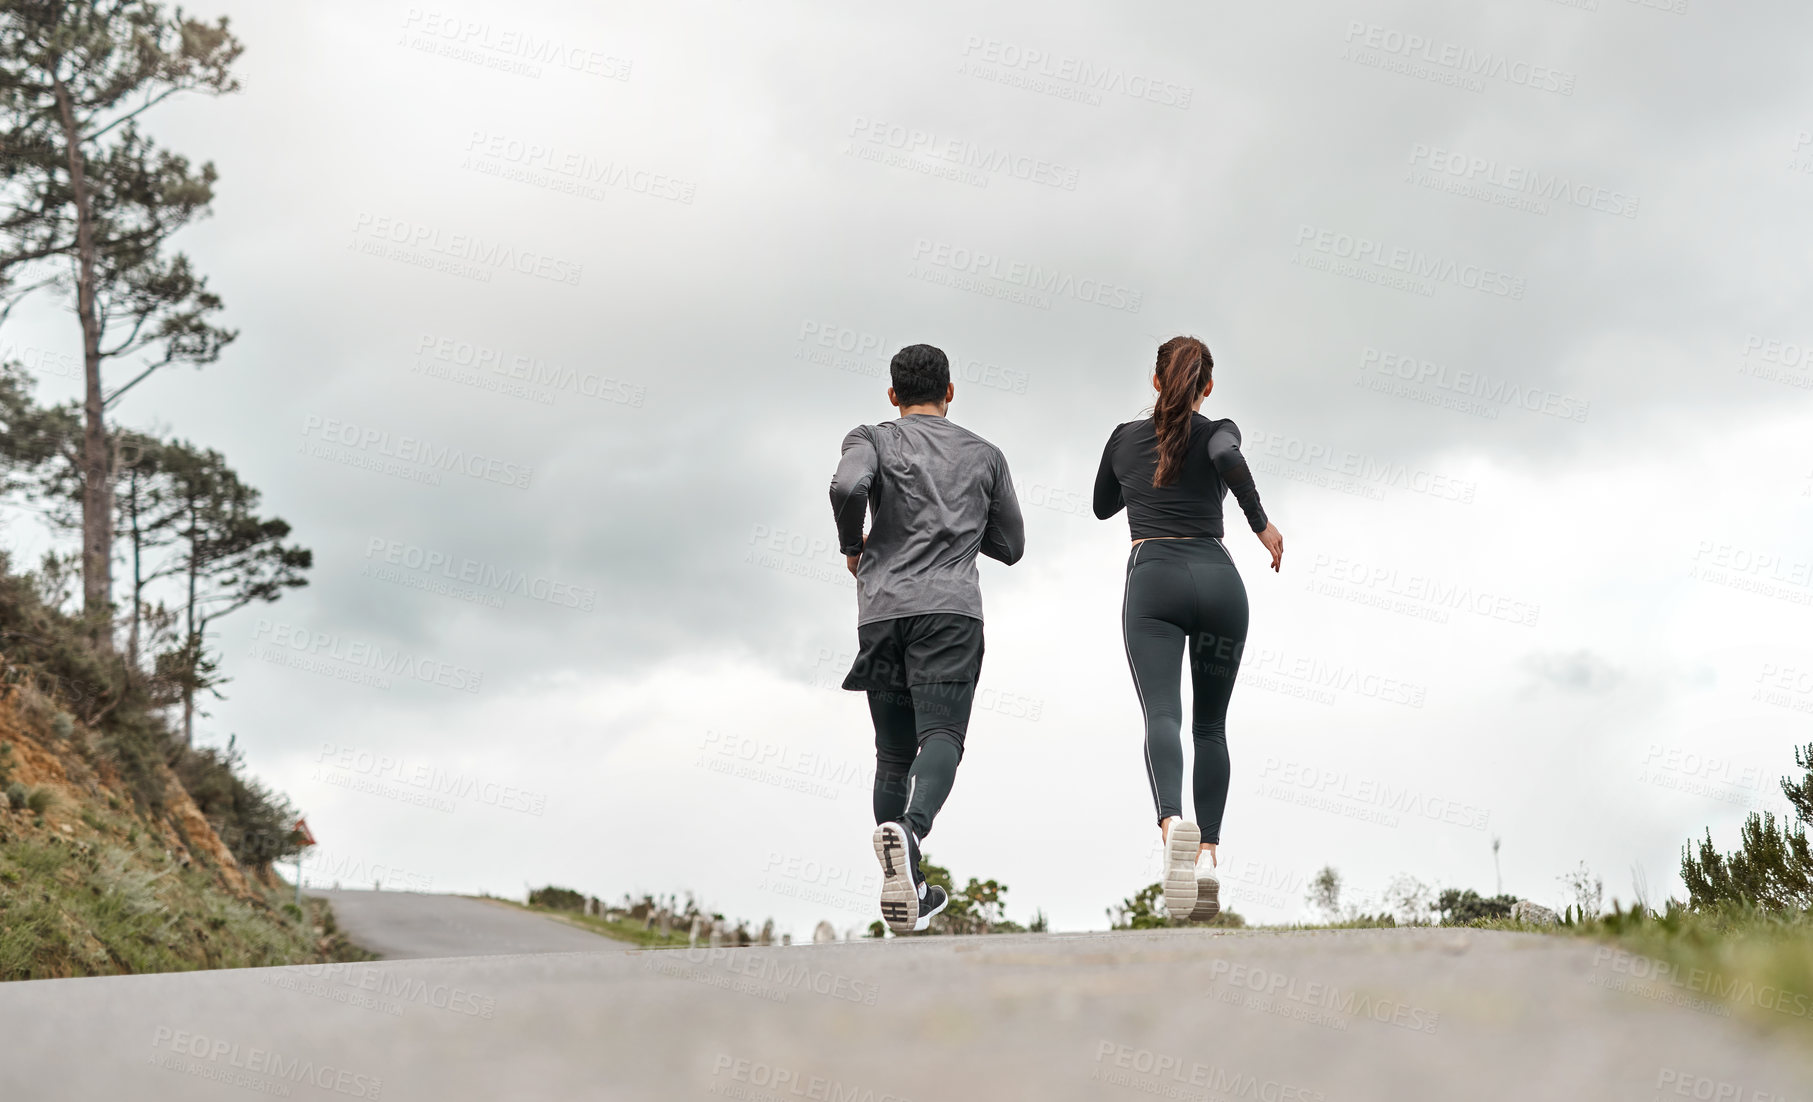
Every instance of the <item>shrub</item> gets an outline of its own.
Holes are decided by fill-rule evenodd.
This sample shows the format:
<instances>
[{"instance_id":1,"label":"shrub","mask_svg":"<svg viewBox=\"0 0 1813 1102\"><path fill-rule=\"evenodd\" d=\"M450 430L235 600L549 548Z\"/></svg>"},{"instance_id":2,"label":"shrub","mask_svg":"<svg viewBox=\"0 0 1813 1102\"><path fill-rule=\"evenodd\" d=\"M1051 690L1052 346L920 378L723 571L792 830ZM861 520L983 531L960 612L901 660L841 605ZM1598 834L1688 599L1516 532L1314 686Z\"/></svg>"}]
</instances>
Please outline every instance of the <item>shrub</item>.
<instances>
[{"instance_id":1,"label":"shrub","mask_svg":"<svg viewBox=\"0 0 1813 1102\"><path fill-rule=\"evenodd\" d=\"M27 803L27 792L24 785L17 781L12 781L5 786L4 795L11 808L15 810L23 810Z\"/></svg>"},{"instance_id":2,"label":"shrub","mask_svg":"<svg viewBox=\"0 0 1813 1102\"><path fill-rule=\"evenodd\" d=\"M1108 909L1112 930L1163 928L1170 924L1165 916L1159 912L1158 903L1162 896L1162 883L1155 882L1143 888L1131 898L1123 900L1121 906ZM1245 928L1247 924L1242 915L1224 908L1212 919L1192 925L1227 928ZM1039 932L1044 930L1042 911L1032 929Z\"/></svg>"},{"instance_id":3,"label":"shrub","mask_svg":"<svg viewBox=\"0 0 1813 1102\"><path fill-rule=\"evenodd\" d=\"M184 750L173 767L178 779L238 863L254 868L297 853L299 847L291 828L297 816L288 801L245 775L244 762L233 736L224 750L215 748Z\"/></svg>"},{"instance_id":4,"label":"shrub","mask_svg":"<svg viewBox=\"0 0 1813 1102\"><path fill-rule=\"evenodd\" d=\"M1518 901L1516 896L1503 894L1492 897L1482 897L1473 889L1462 890L1450 888L1441 891L1436 903L1442 925L1464 925L1483 920L1508 918L1512 907Z\"/></svg>"},{"instance_id":5,"label":"shrub","mask_svg":"<svg viewBox=\"0 0 1813 1102\"><path fill-rule=\"evenodd\" d=\"M583 912L585 905L585 896L581 893L570 889L550 886L531 890L528 896L529 905L560 911Z\"/></svg>"},{"instance_id":6,"label":"shrub","mask_svg":"<svg viewBox=\"0 0 1813 1102\"><path fill-rule=\"evenodd\" d=\"M1774 913L1813 910L1813 856L1804 824L1813 823L1813 742L1794 751L1796 764L1807 771L1799 784L1783 777L1781 787L1794 809L1794 818L1784 817L1779 826L1773 812L1751 813L1740 830L1740 849L1728 855L1719 854L1708 831L1695 857L1691 841L1683 853L1682 876L1689 890L1689 906L1698 911L1736 904Z\"/></svg>"},{"instance_id":7,"label":"shrub","mask_svg":"<svg viewBox=\"0 0 1813 1102\"><path fill-rule=\"evenodd\" d=\"M34 787L26 794L25 805L35 815L41 816L54 802L54 794L50 789L41 787Z\"/></svg>"}]
</instances>

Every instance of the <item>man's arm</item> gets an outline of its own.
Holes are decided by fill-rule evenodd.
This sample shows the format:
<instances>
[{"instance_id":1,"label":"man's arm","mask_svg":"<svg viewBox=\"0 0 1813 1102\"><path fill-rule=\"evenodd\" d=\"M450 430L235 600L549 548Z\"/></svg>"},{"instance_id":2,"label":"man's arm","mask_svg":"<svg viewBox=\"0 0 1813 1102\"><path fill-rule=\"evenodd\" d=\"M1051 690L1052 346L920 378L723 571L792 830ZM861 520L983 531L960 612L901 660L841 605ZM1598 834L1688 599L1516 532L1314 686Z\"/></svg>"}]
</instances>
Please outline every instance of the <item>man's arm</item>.
<instances>
[{"instance_id":1,"label":"man's arm","mask_svg":"<svg viewBox=\"0 0 1813 1102\"><path fill-rule=\"evenodd\" d=\"M861 555L863 547L863 529L869 494L878 466L878 457L866 425L851 431L843 441L841 458L830 485L830 497L841 552L850 557Z\"/></svg>"},{"instance_id":2,"label":"man's arm","mask_svg":"<svg viewBox=\"0 0 1813 1102\"><path fill-rule=\"evenodd\" d=\"M1111 434L1105 446L1094 489L1093 502L1094 512L1098 519L1106 520L1118 513L1125 505L1122 489L1112 466L1112 455L1115 439L1119 431L1118 427Z\"/></svg>"},{"instance_id":3,"label":"man's arm","mask_svg":"<svg viewBox=\"0 0 1813 1102\"><path fill-rule=\"evenodd\" d=\"M997 451L995 480L991 490L991 503L988 521L983 537L981 553L1012 566L1023 556L1025 543L1024 522L1005 457Z\"/></svg>"}]
</instances>

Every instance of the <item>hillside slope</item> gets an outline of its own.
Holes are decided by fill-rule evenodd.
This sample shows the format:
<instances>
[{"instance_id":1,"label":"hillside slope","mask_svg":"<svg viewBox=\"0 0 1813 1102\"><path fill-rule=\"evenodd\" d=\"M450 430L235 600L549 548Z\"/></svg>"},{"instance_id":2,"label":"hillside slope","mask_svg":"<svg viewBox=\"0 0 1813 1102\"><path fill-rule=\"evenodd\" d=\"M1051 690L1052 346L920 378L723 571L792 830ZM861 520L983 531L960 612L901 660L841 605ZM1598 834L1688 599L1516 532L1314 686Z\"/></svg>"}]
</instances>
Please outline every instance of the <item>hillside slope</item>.
<instances>
[{"instance_id":1,"label":"hillside slope","mask_svg":"<svg viewBox=\"0 0 1813 1102\"><path fill-rule=\"evenodd\" d=\"M331 913L318 902L306 925L274 877L248 877L168 767L161 764L163 813L149 816L136 806L102 756L85 754L90 732L73 726L68 739L34 727L19 708L19 690L14 686L0 702L0 757L12 797L0 800L0 915L0 980L320 962L364 958L332 930ZM23 794L23 807L10 807Z\"/></svg>"},{"instance_id":2,"label":"hillside slope","mask_svg":"<svg viewBox=\"0 0 1813 1102\"><path fill-rule=\"evenodd\" d=\"M288 805L243 776L233 752L185 750L168 730L157 683L86 646L77 623L44 603L26 576L12 574L0 554L0 812L0 980L369 959L335 931L327 905L313 902L304 916L265 861L245 865L247 855L282 853Z\"/></svg>"}]
</instances>

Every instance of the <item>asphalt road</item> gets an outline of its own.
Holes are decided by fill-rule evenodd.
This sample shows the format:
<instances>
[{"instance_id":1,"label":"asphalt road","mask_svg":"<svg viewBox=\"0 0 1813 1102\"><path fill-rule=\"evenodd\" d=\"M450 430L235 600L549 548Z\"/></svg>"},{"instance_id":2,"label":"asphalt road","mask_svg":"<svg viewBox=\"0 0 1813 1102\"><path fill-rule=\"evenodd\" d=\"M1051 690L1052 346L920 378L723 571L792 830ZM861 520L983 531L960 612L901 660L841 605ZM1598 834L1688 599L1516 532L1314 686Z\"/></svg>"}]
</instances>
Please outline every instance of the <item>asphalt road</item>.
<instances>
[{"instance_id":1,"label":"asphalt road","mask_svg":"<svg viewBox=\"0 0 1813 1102\"><path fill-rule=\"evenodd\" d=\"M1474 931L1418 930L1287 933L1202 931L936 938L734 950L605 950L0 984L0 1096L36 1099L244 1099L247 1091L300 1098L507 1099L1018 1100L1257 1099L1261 1102L1700 1099L1749 1102L1813 1099L1813 1022L1784 1018L1773 1033L1714 1008L1686 1006L1666 983L1643 987L1644 965L1575 939Z\"/></svg>"},{"instance_id":2,"label":"asphalt road","mask_svg":"<svg viewBox=\"0 0 1813 1102\"><path fill-rule=\"evenodd\" d=\"M330 900L338 925L354 942L385 959L479 956L526 953L596 951L619 945L613 941L545 915L519 910L503 903L458 896L391 891L325 890L308 894Z\"/></svg>"}]
</instances>

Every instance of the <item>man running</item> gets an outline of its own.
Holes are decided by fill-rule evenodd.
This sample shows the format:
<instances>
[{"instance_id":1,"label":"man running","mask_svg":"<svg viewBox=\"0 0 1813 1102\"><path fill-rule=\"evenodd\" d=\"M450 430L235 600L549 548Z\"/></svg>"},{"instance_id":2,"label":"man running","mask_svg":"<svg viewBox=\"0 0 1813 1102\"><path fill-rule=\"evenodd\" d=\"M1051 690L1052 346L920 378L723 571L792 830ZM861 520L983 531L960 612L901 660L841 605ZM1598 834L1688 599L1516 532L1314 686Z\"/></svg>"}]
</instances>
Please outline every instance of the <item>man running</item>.
<instances>
[{"instance_id":1,"label":"man running","mask_svg":"<svg viewBox=\"0 0 1813 1102\"><path fill-rule=\"evenodd\" d=\"M841 549L857 582L858 652L842 688L867 692L876 740L873 843L883 871L881 906L884 919L895 932L923 931L949 901L944 889L925 883L918 849L955 782L984 651L982 608L976 559L979 552L1011 566L1024 554L1024 526L1006 460L998 448L945 416L954 394L947 357L936 347L912 344L893 356L888 400L899 409L899 419L856 428L847 435L829 492ZM865 507L872 517L866 540L863 531Z\"/></svg>"}]
</instances>

